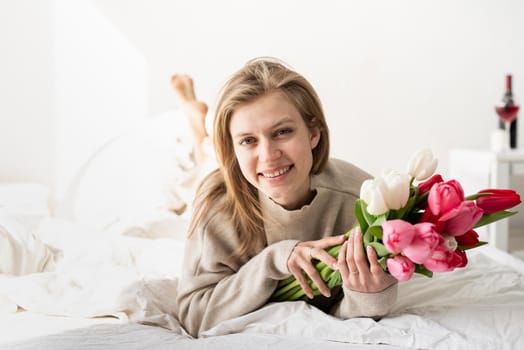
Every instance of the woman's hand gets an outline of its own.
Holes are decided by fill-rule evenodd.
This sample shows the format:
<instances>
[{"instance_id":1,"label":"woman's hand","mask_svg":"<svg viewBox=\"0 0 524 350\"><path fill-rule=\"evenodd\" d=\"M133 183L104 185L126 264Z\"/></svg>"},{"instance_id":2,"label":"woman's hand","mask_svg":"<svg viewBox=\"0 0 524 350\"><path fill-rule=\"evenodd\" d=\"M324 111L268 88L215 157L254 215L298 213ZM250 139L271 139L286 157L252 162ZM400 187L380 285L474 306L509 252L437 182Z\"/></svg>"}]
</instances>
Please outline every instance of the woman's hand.
<instances>
[{"instance_id":1,"label":"woman's hand","mask_svg":"<svg viewBox=\"0 0 524 350\"><path fill-rule=\"evenodd\" d=\"M379 292L387 288L398 281L389 274L385 272L379 264L377 255L374 249L370 246L367 247L367 254L365 254L361 229L357 227L340 249L338 260L338 266L343 282L343 286L348 289L353 291L371 293Z\"/></svg>"},{"instance_id":2,"label":"woman's hand","mask_svg":"<svg viewBox=\"0 0 524 350\"><path fill-rule=\"evenodd\" d=\"M316 259L323 262L334 270L337 270L337 260L327 253L326 249L332 246L340 244L345 240L344 234L337 236L326 237L319 240L302 242L296 245L289 258L287 264L289 270L300 284L306 295L310 298L314 297L313 291L307 282L306 274L310 277L313 282L317 285L322 295L329 297L330 291L325 284L315 267L312 263L312 259Z\"/></svg>"}]
</instances>

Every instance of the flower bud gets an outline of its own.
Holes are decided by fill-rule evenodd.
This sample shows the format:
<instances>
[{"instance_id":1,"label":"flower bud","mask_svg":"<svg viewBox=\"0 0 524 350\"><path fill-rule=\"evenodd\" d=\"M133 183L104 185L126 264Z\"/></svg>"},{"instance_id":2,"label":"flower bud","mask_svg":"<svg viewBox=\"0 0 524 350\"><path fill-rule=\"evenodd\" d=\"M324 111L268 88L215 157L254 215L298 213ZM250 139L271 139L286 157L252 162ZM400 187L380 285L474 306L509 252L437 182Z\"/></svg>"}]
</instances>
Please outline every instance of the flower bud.
<instances>
[{"instance_id":1,"label":"flower bud","mask_svg":"<svg viewBox=\"0 0 524 350\"><path fill-rule=\"evenodd\" d=\"M380 181L381 191L385 202L389 209L397 210L405 206L409 198L410 190L410 179L408 174L403 174L398 172L394 170L385 170L383 173L383 177L381 183Z\"/></svg>"},{"instance_id":2,"label":"flower bud","mask_svg":"<svg viewBox=\"0 0 524 350\"><path fill-rule=\"evenodd\" d=\"M480 220L483 214L483 210L477 207L473 201L464 201L457 207L449 211L439 218L439 222L443 224L443 231L449 235L454 236L460 236L466 233L473 228L476 223Z\"/></svg>"},{"instance_id":3,"label":"flower bud","mask_svg":"<svg viewBox=\"0 0 524 350\"><path fill-rule=\"evenodd\" d=\"M434 184L443 182L443 178L440 174L436 174L431 177L425 181L418 184L419 191L419 195L425 194L425 193L429 192L431 188Z\"/></svg>"},{"instance_id":4,"label":"flower bud","mask_svg":"<svg viewBox=\"0 0 524 350\"><path fill-rule=\"evenodd\" d=\"M479 241L479 236L477 232L473 230L469 230L469 231L462 235L456 236L455 238L458 244L459 245L465 247L474 247L478 245Z\"/></svg>"},{"instance_id":5,"label":"flower bud","mask_svg":"<svg viewBox=\"0 0 524 350\"><path fill-rule=\"evenodd\" d=\"M433 155L432 151L428 148L424 148L424 149L417 151L412 157L408 163L408 171L407 171L410 176L418 181L424 180L431 176L435 171L438 165L438 161Z\"/></svg>"},{"instance_id":6,"label":"flower bud","mask_svg":"<svg viewBox=\"0 0 524 350\"><path fill-rule=\"evenodd\" d=\"M432 186L429 193L428 198L428 205L433 215L441 215L447 213L448 211L457 207L464 201L464 192L459 182L455 180L448 180L450 181L438 183Z\"/></svg>"},{"instance_id":7,"label":"flower bud","mask_svg":"<svg viewBox=\"0 0 524 350\"><path fill-rule=\"evenodd\" d=\"M407 258L403 256L398 255L388 259L386 263L389 273L399 281L406 281L412 278L415 268L415 266L413 262Z\"/></svg>"},{"instance_id":8,"label":"flower bud","mask_svg":"<svg viewBox=\"0 0 524 350\"><path fill-rule=\"evenodd\" d=\"M429 258L430 258L435 248L443 242L442 236L435 230L434 224L425 222L414 225L415 233L412 242L403 249L402 253L411 260L416 263L422 264Z\"/></svg>"},{"instance_id":9,"label":"flower bud","mask_svg":"<svg viewBox=\"0 0 524 350\"><path fill-rule=\"evenodd\" d=\"M516 191L509 189L487 189L479 191L479 193L491 193L487 196L480 197L476 200L477 206L484 210L484 213L489 214L505 210L513 207L521 203L520 195Z\"/></svg>"},{"instance_id":10,"label":"flower bud","mask_svg":"<svg viewBox=\"0 0 524 350\"><path fill-rule=\"evenodd\" d=\"M368 179L363 182L361 186L360 194L360 198L367 204L367 210L370 214L375 215L381 215L387 212L389 209L387 206L381 191L380 188L380 180L374 179Z\"/></svg>"},{"instance_id":11,"label":"flower bud","mask_svg":"<svg viewBox=\"0 0 524 350\"><path fill-rule=\"evenodd\" d=\"M404 248L410 244L413 239L415 235L415 230L414 226L410 223L406 221L398 219L393 220L389 220L383 223L382 226L383 234L382 239L383 243L387 250L393 253L397 253L401 252Z\"/></svg>"}]
</instances>

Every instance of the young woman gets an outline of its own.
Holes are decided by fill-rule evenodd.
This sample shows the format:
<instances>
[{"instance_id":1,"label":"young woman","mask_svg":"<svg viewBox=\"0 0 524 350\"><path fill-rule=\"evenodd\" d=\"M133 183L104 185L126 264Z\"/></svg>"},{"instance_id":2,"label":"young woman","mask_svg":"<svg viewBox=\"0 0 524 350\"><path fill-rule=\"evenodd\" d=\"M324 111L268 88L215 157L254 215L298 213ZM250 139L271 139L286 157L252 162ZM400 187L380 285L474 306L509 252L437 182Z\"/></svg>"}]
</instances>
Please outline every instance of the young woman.
<instances>
[{"instance_id":1,"label":"young woman","mask_svg":"<svg viewBox=\"0 0 524 350\"><path fill-rule=\"evenodd\" d=\"M371 176L350 163L328 158L329 150L328 128L318 96L306 79L277 60L260 58L250 61L228 80L219 96L214 123L214 144L219 168L204 178L197 194L177 297L179 319L189 333L196 336L222 321L240 316L264 306L269 300L279 281L293 274L298 280L312 304L338 317L347 318L361 316L378 317L386 314L396 299L396 280L381 269L374 250L363 251L362 234L357 233L344 243L337 261L326 252L327 247L344 242L344 235L355 223L353 210L362 182ZM312 265L312 259L318 259L339 270L343 279L343 288L329 291ZM306 282L306 274L318 285L322 295L315 297Z\"/></svg>"}]
</instances>

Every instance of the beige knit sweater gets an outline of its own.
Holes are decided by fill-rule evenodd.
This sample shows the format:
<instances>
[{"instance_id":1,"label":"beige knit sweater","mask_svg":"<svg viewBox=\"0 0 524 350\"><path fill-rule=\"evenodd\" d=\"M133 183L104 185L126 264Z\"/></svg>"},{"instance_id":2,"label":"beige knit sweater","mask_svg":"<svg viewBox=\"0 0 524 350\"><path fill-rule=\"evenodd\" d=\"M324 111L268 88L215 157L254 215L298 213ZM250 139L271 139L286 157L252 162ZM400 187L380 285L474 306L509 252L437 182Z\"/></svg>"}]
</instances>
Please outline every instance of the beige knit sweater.
<instances>
[{"instance_id":1,"label":"beige knit sweater","mask_svg":"<svg viewBox=\"0 0 524 350\"><path fill-rule=\"evenodd\" d=\"M195 336L223 321L246 314L265 305L277 286L278 281L290 276L287 266L287 261L293 248L298 242L319 239L323 237L345 233L355 224L354 211L354 203L358 197L361 183L371 175L348 163L333 158L322 173L312 176L312 189L316 190L316 195L310 204L296 210L289 211L283 208L264 195L260 195L264 217L268 219L265 225L268 245L260 250L257 255L248 260L233 258L233 253L239 245L239 239L227 214L219 210L211 216L206 224L199 228L187 242L182 273L177 293L178 317L180 321L191 335ZM361 293L344 289L327 298L321 296L311 300L313 304L340 318L348 318L361 316L374 317L385 315L396 300L397 284L379 293Z\"/></svg>"}]
</instances>

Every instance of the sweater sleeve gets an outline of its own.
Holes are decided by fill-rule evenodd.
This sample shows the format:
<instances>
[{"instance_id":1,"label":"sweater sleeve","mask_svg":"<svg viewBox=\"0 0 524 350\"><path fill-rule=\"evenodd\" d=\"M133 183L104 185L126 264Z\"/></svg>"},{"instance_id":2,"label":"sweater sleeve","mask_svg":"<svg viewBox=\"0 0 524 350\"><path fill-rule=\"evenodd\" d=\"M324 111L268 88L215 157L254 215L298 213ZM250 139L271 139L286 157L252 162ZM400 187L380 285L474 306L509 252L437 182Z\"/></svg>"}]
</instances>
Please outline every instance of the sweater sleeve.
<instances>
[{"instance_id":1,"label":"sweater sleeve","mask_svg":"<svg viewBox=\"0 0 524 350\"><path fill-rule=\"evenodd\" d=\"M396 301L397 297L398 283L396 283L380 292L374 293L366 293L358 292L343 288L344 292L343 291L344 296L342 300L333 307L330 313L339 318L346 319L358 317L368 317L379 318L388 314Z\"/></svg>"},{"instance_id":2,"label":"sweater sleeve","mask_svg":"<svg viewBox=\"0 0 524 350\"><path fill-rule=\"evenodd\" d=\"M276 287L279 280L286 278L290 275L287 266L287 260L292 250L299 241L293 240L285 240L267 246L256 255L245 262L241 261L233 256L234 251L238 245L238 239L232 230L224 230L223 224L214 228L210 225L205 229L195 233L187 242L184 260L184 270L179 282L177 294L178 314L179 321L185 326L187 332L196 337L202 332L211 328L220 322L246 314L257 309L266 304Z\"/></svg>"}]
</instances>

